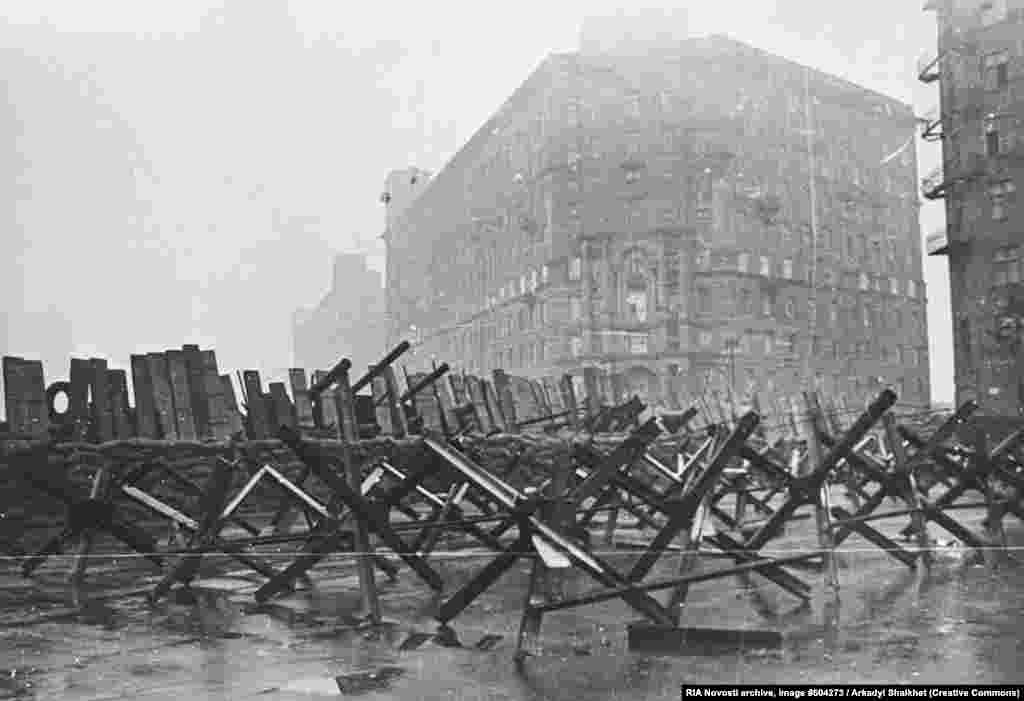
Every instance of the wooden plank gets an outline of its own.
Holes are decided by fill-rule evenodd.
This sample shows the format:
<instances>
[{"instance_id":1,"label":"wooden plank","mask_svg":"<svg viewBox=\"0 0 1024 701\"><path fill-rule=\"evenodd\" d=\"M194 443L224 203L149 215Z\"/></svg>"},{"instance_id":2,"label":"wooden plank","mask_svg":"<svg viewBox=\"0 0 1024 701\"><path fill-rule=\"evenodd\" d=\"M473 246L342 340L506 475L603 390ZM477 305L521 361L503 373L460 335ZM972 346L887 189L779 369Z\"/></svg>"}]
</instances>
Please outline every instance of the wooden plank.
<instances>
[{"instance_id":1,"label":"wooden plank","mask_svg":"<svg viewBox=\"0 0 1024 701\"><path fill-rule=\"evenodd\" d=\"M439 400L440 404L440 410L444 412L444 416L450 429L453 429L458 426L458 419L455 414L456 402L451 383L452 372L450 372L437 380L438 390L435 395L435 400Z\"/></svg>"},{"instance_id":2,"label":"wooden plank","mask_svg":"<svg viewBox=\"0 0 1024 701\"><path fill-rule=\"evenodd\" d=\"M114 438L113 421L113 414L108 391L107 380L107 373L108 369L106 359L92 358L90 362L92 370L90 389L93 423L93 439L102 442L110 441Z\"/></svg>"},{"instance_id":3,"label":"wooden plank","mask_svg":"<svg viewBox=\"0 0 1024 701\"><path fill-rule=\"evenodd\" d=\"M4 356L2 360L2 367L6 414L6 420L10 431L20 433L28 432L28 412L25 394L22 384L21 365L24 361L21 357Z\"/></svg>"},{"instance_id":4,"label":"wooden plank","mask_svg":"<svg viewBox=\"0 0 1024 701\"><path fill-rule=\"evenodd\" d=\"M584 396L583 400L589 416L595 415L602 402L600 389L598 372L596 368L586 367L583 371Z\"/></svg>"},{"instance_id":5,"label":"wooden plank","mask_svg":"<svg viewBox=\"0 0 1024 701\"><path fill-rule=\"evenodd\" d=\"M383 376L387 387L388 395L387 404L389 408L391 433L395 438L404 438L408 432L408 428L404 405L399 401L403 391L400 384L399 375L393 366L389 366L383 370Z\"/></svg>"},{"instance_id":6,"label":"wooden plank","mask_svg":"<svg viewBox=\"0 0 1024 701\"><path fill-rule=\"evenodd\" d=\"M333 426L338 428L338 410L336 400L333 392L328 391L312 397L315 409L319 428L325 428ZM321 380L327 375L326 371L318 370L314 372L313 379L314 385Z\"/></svg>"},{"instance_id":7,"label":"wooden plank","mask_svg":"<svg viewBox=\"0 0 1024 701\"><path fill-rule=\"evenodd\" d=\"M126 373L123 369L107 370L107 379L109 403L111 409L113 434L119 439L134 437L134 427L132 423L128 398L128 391Z\"/></svg>"},{"instance_id":8,"label":"wooden plank","mask_svg":"<svg viewBox=\"0 0 1024 701\"><path fill-rule=\"evenodd\" d=\"M452 392L455 404L460 405L467 403L469 401L468 392L466 385L466 379L464 375L460 375L450 371L447 376Z\"/></svg>"},{"instance_id":9,"label":"wooden plank","mask_svg":"<svg viewBox=\"0 0 1024 701\"><path fill-rule=\"evenodd\" d=\"M474 405L476 411L476 415L479 422L481 431L486 434L491 432L494 427L487 409L481 381L476 376L470 376L466 378L466 387L470 402Z\"/></svg>"},{"instance_id":10,"label":"wooden plank","mask_svg":"<svg viewBox=\"0 0 1024 701\"><path fill-rule=\"evenodd\" d=\"M275 422L271 428L275 436L282 425L290 428L294 428L296 423L295 419L293 406L287 394L284 382L273 382L268 385L270 398L274 409L274 416Z\"/></svg>"},{"instance_id":11,"label":"wooden plank","mask_svg":"<svg viewBox=\"0 0 1024 701\"><path fill-rule=\"evenodd\" d=\"M490 421L495 428L503 432L507 432L507 427L505 418L501 404L498 400L493 386L490 381L481 378L480 382L484 398L485 405Z\"/></svg>"},{"instance_id":12,"label":"wooden plank","mask_svg":"<svg viewBox=\"0 0 1024 701\"><path fill-rule=\"evenodd\" d=\"M175 419L173 395L168 368L167 360L164 353L150 353L146 355L153 392L157 429L161 438L169 440L177 440L179 436Z\"/></svg>"},{"instance_id":13,"label":"wooden plank","mask_svg":"<svg viewBox=\"0 0 1024 701\"><path fill-rule=\"evenodd\" d=\"M502 369L494 369L492 373L494 392L496 403L500 409L504 431L511 433L518 433L516 423L518 419L516 410L515 401L510 385L510 378Z\"/></svg>"},{"instance_id":14,"label":"wooden plank","mask_svg":"<svg viewBox=\"0 0 1024 701\"><path fill-rule=\"evenodd\" d=\"M312 404L309 392L305 370L300 368L291 368L289 372L289 377L295 409L298 426L304 428L312 428L315 424Z\"/></svg>"},{"instance_id":15,"label":"wooden plank","mask_svg":"<svg viewBox=\"0 0 1024 701\"><path fill-rule=\"evenodd\" d=\"M262 403L265 409L268 437L272 437L276 427L280 425L277 419L277 409L273 398L269 391L262 393ZM253 400L250 395L250 402Z\"/></svg>"},{"instance_id":16,"label":"wooden plank","mask_svg":"<svg viewBox=\"0 0 1024 701\"><path fill-rule=\"evenodd\" d=\"M18 357L6 356L2 360L6 411L9 429L15 432L41 436L47 436L49 424L49 416L41 361L27 361Z\"/></svg>"},{"instance_id":17,"label":"wooden plank","mask_svg":"<svg viewBox=\"0 0 1024 701\"><path fill-rule=\"evenodd\" d=\"M202 358L199 346L194 344L184 344L182 350L186 367L186 372L190 402L194 426L197 437L206 438L211 435L210 420L210 401L206 391Z\"/></svg>"},{"instance_id":18,"label":"wooden plank","mask_svg":"<svg viewBox=\"0 0 1024 701\"><path fill-rule=\"evenodd\" d=\"M424 427L435 431L442 431L441 413L442 408L434 394L434 387L428 386L418 393L415 397L415 405L417 413L423 420ZM409 376L409 383L414 386L430 373L414 373Z\"/></svg>"},{"instance_id":19,"label":"wooden plank","mask_svg":"<svg viewBox=\"0 0 1024 701\"><path fill-rule=\"evenodd\" d=\"M559 413L565 410L565 408L556 378L545 377L542 382L548 403L553 413Z\"/></svg>"},{"instance_id":20,"label":"wooden plank","mask_svg":"<svg viewBox=\"0 0 1024 701\"><path fill-rule=\"evenodd\" d=\"M377 423L381 426L382 435L392 435L394 431L392 420L392 413L388 401L388 386L386 377L382 375L374 378L371 382L371 390L375 405L375 414Z\"/></svg>"},{"instance_id":21,"label":"wooden plank","mask_svg":"<svg viewBox=\"0 0 1024 701\"><path fill-rule=\"evenodd\" d=\"M158 438L157 420L153 384L146 356L132 354L130 359L133 381L133 391L135 399L136 417L136 432L138 436L146 438Z\"/></svg>"},{"instance_id":22,"label":"wooden plank","mask_svg":"<svg viewBox=\"0 0 1024 701\"><path fill-rule=\"evenodd\" d=\"M543 416L549 416L553 413L550 406L543 383L537 380L531 380L531 385L535 399L540 413L538 417Z\"/></svg>"},{"instance_id":23,"label":"wooden plank","mask_svg":"<svg viewBox=\"0 0 1024 701\"><path fill-rule=\"evenodd\" d=\"M362 472L362 464L352 453L352 446L358 439L358 427L355 412L355 404L347 371L343 371L338 379L336 392L338 401L339 423L339 436L343 440L342 457L349 488L356 494L361 494ZM373 559L373 546L368 525L361 517L355 524L355 551L357 555L358 574L364 610L371 624L379 624L381 620L381 609L376 584Z\"/></svg>"},{"instance_id":24,"label":"wooden plank","mask_svg":"<svg viewBox=\"0 0 1024 701\"><path fill-rule=\"evenodd\" d=\"M540 414L534 394L534 390L531 382L526 378L515 376L511 376L509 382L516 413L517 421L524 421L538 418Z\"/></svg>"},{"instance_id":25,"label":"wooden plank","mask_svg":"<svg viewBox=\"0 0 1024 701\"><path fill-rule=\"evenodd\" d=\"M173 409L173 415L179 440L191 441L196 439L196 430L192 411L187 369L184 352L179 350L167 350L165 355L172 395Z\"/></svg>"},{"instance_id":26,"label":"wooden plank","mask_svg":"<svg viewBox=\"0 0 1024 701\"><path fill-rule=\"evenodd\" d=\"M266 406L259 372L254 370L245 370L243 374L244 391L246 399L246 411L247 417L246 428L249 439L263 439L268 437L269 426Z\"/></svg>"},{"instance_id":27,"label":"wooden plank","mask_svg":"<svg viewBox=\"0 0 1024 701\"><path fill-rule=\"evenodd\" d=\"M46 388L42 363L38 360L24 362L23 368L25 387L28 404L27 409L30 428L29 433L42 436L48 435L49 425L49 408L46 397Z\"/></svg>"},{"instance_id":28,"label":"wooden plank","mask_svg":"<svg viewBox=\"0 0 1024 701\"><path fill-rule=\"evenodd\" d=\"M243 432L245 428L242 419L232 379L230 374L224 374L219 377L223 392L225 413L229 423L229 427L232 434Z\"/></svg>"},{"instance_id":29,"label":"wooden plank","mask_svg":"<svg viewBox=\"0 0 1024 701\"><path fill-rule=\"evenodd\" d=\"M564 374L559 381L559 386L560 394L564 408L570 412L569 418L571 427L578 428L579 418L577 412L578 406L574 384L573 376L569 374Z\"/></svg>"},{"instance_id":30,"label":"wooden plank","mask_svg":"<svg viewBox=\"0 0 1024 701\"><path fill-rule=\"evenodd\" d=\"M208 427L209 427L208 437L218 440L224 440L229 438L233 431L231 412L237 413L237 406L234 401L232 388L231 397L232 403L229 407L228 399L223 382L219 373L215 350L202 350L200 354L204 392L208 403L209 417Z\"/></svg>"},{"instance_id":31,"label":"wooden plank","mask_svg":"<svg viewBox=\"0 0 1024 701\"><path fill-rule=\"evenodd\" d=\"M69 418L74 427L72 433L74 440L84 440L87 434L92 420L89 411L89 398L92 370L89 359L71 358L69 379L71 388L68 398L69 404Z\"/></svg>"}]
</instances>

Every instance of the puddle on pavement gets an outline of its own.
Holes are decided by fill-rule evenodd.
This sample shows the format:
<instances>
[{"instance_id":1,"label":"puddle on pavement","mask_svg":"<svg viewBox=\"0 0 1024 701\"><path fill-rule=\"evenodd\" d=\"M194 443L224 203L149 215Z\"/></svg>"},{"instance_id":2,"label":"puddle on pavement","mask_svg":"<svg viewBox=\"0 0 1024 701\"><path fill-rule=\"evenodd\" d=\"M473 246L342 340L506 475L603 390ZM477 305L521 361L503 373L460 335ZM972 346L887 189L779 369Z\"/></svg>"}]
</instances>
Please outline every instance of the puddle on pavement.
<instances>
[{"instance_id":1,"label":"puddle on pavement","mask_svg":"<svg viewBox=\"0 0 1024 701\"><path fill-rule=\"evenodd\" d=\"M253 582L228 576L208 577L195 585L197 604L188 606L167 601L152 609L140 596L93 602L76 612L57 604L46 621L17 629L0 624L0 699L87 698L83 677L104 678L141 696L171 687L178 693L151 697L293 697L441 698L470 689L472 698L619 699L678 698L678 683L690 679L755 682L893 680L1020 682L1024 649L1018 632L1024 624L1024 566L1008 567L993 575L982 568L959 568L951 563L937 564L922 585L913 573L876 554L874 559L849 554L840 574L839 618L827 626L817 579L804 575L816 587L812 605L805 608L761 578L754 588L694 587L687 602L684 626L776 627L785 633L784 649L763 653L748 649L712 657L663 658L625 651L625 623L635 617L621 602L544 616L541 656L528 659L520 676L511 661L527 570L516 570L452 624L464 648L445 647L432 641L400 650L414 628L414 615L431 597L412 577L382 598L386 615L401 623L377 628L361 627L359 591L336 588L337 580L256 607L249 592ZM23 589L12 581L0 603L1 620L16 620L28 607L11 592ZM76 675L76 650L96 650Z\"/></svg>"}]
</instances>

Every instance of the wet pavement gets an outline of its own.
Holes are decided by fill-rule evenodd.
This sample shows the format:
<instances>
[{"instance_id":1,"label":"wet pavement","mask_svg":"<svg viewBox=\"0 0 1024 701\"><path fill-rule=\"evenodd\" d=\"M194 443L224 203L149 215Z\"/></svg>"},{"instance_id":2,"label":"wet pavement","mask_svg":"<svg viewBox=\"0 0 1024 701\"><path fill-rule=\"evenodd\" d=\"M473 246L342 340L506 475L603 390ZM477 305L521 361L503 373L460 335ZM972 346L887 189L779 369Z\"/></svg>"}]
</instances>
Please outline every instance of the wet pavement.
<instances>
[{"instance_id":1,"label":"wet pavement","mask_svg":"<svg viewBox=\"0 0 1024 701\"><path fill-rule=\"evenodd\" d=\"M683 625L778 630L785 634L779 650L742 649L717 655L657 656L627 651L626 623L640 618L618 600L545 615L539 654L517 669L512 659L529 568L524 560L451 624L463 647L446 647L433 640L402 650L412 632L434 633L431 592L405 567L396 583L378 579L386 625L369 630L358 625L358 582L349 559L333 557L314 570L315 587L257 607L251 595L262 581L228 562L196 583L196 603L175 597L151 607L143 596L160 575L140 559L103 557L91 567L85 605L73 608L65 581L67 561L44 564L33 580L22 579L13 559L0 566L0 699L188 699L445 699L615 700L678 699L680 683L707 682L1024 683L1024 564L1019 557L994 569L977 563L954 544L937 550L937 561L928 576L917 574L859 538L850 537L839 556L841 589L839 609L823 606L822 574L799 574L816 588L808 607L759 576L723 578L691 587ZM491 560L468 551L445 552L443 540L434 559L451 591ZM784 546L795 549L814 546L812 520L794 523ZM1012 547L1024 546L1024 526L1008 518L1006 531ZM670 576L679 556L667 553L651 578ZM575 576L565 584L569 594L590 589L590 581ZM984 514L958 511L958 517L975 526ZM882 529L893 534L907 522L898 518ZM622 567L632 555L608 556ZM702 568L723 566L707 560ZM936 530L940 543L950 538Z\"/></svg>"}]
</instances>

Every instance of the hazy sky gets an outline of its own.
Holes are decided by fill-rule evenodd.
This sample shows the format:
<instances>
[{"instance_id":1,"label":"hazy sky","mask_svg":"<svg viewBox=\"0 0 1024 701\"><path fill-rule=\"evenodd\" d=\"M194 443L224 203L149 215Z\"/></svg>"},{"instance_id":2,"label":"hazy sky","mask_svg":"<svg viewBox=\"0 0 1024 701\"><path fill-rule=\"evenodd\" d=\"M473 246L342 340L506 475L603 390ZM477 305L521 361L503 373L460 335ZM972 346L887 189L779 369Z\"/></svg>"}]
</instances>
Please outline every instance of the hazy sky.
<instances>
[{"instance_id":1,"label":"hazy sky","mask_svg":"<svg viewBox=\"0 0 1024 701\"><path fill-rule=\"evenodd\" d=\"M217 349L223 368L255 368L279 378L290 362L289 318L296 307L314 305L329 285L330 253L381 234L384 216L378 199L387 170L412 164L436 171L550 52L574 50L581 17L613 7L608 2L424 3L342 3L326 0L233 0L222 25L214 19L221 2L134 0L7 0L2 9L8 24L0 27L0 51L22 59L18 72L2 67L9 115L23 169L5 176L4 191L20 193L17 205L0 205L6 266L0 273L6 304L6 345L0 351L46 359L47 381L64 378L68 366L37 346L70 333L75 354L107 356L115 367L127 367L128 355L196 342ZM804 0L693 3L690 16L696 30L721 32L912 103L920 114L937 103L937 89L916 82L916 57L935 44L934 18L915 0L809 3ZM952 400L951 334L944 260L927 260L934 396L939 400ZM922 236L942 226L941 207L922 208ZM936 148L919 144L922 175L939 161Z\"/></svg>"}]
</instances>

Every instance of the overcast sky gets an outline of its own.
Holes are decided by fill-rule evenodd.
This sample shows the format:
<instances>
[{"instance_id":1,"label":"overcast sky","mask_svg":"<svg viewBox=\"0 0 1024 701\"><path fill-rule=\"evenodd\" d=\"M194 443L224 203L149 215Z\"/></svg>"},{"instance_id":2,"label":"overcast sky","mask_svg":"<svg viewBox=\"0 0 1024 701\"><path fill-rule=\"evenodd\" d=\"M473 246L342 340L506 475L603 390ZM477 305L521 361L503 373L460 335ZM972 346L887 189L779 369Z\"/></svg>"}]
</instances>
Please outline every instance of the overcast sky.
<instances>
[{"instance_id":1,"label":"overcast sky","mask_svg":"<svg viewBox=\"0 0 1024 701\"><path fill-rule=\"evenodd\" d=\"M290 362L289 319L294 308L314 305L329 285L330 254L378 237L384 225L379 196L387 170L414 165L437 171L550 52L575 50L581 17L613 8L609 2L421 3L342 3L326 0L232 0L222 24L214 18L223 3L192 0L6 0L0 36L7 101L0 129L15 128L14 153L3 172L1 292L5 298L4 352L45 359L48 382L67 376L66 351L39 350L67 343L74 354L108 357L114 367L127 367L129 353L168 349L189 341L216 348L223 368L256 368L279 379ZM938 102L936 89L915 81L916 58L935 44L934 18L915 0L864 0L858 3L809 3L804 0L702 2L689 9L694 30L721 32L912 103L920 114ZM927 260L934 397L953 399L948 283L944 260ZM941 207L922 208L922 236L942 226ZM936 148L919 146L922 175L938 163Z\"/></svg>"}]
</instances>

